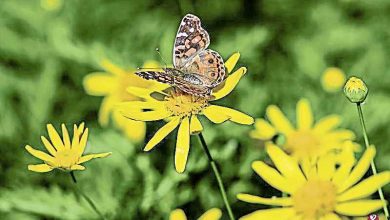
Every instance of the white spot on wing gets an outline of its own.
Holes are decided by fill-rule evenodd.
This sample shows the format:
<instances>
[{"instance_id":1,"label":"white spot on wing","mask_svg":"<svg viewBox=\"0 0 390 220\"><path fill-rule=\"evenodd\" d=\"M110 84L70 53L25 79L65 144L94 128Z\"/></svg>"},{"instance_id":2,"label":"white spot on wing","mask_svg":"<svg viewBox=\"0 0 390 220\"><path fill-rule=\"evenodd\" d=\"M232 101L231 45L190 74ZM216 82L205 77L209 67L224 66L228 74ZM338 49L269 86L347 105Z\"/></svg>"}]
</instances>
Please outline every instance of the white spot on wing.
<instances>
[{"instance_id":1,"label":"white spot on wing","mask_svg":"<svg viewBox=\"0 0 390 220\"><path fill-rule=\"evenodd\" d=\"M182 36L187 37L188 35L188 34L183 32L180 33L179 34L178 32L177 37L184 37Z\"/></svg>"}]
</instances>

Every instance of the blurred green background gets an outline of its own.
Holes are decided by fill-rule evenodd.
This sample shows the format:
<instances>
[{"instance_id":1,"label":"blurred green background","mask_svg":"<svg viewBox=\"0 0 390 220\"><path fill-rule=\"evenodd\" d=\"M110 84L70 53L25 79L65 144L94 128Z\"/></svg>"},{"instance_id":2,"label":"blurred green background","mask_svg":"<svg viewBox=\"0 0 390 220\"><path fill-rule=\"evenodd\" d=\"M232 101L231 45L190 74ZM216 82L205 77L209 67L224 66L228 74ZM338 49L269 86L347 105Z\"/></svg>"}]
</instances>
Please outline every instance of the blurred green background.
<instances>
[{"instance_id":1,"label":"blurred green background","mask_svg":"<svg viewBox=\"0 0 390 220\"><path fill-rule=\"evenodd\" d=\"M174 171L173 160L175 136L171 135L150 154L142 152L143 143L134 144L114 127L102 128L97 124L97 115L102 98L86 95L82 83L83 77L92 71L102 71L98 61L105 57L124 68L136 68L151 59L160 60L154 49L159 46L164 58L170 62L174 37L181 19L187 12L198 15L211 38L210 48L218 50L225 59L238 50L242 54L238 66L247 66L248 72L234 92L217 103L243 111L257 118L263 117L267 105L277 103L293 122L296 102L303 96L311 101L316 119L334 113L344 116L343 127L356 131L358 143L363 143L355 107L347 101L341 92L329 93L321 87L321 75L327 67L338 67L348 75L361 76L369 86L370 94L364 106L370 140L378 147L377 166L380 171L390 168L390 76L390 0L359 1L355 0L339 0L315 2L290 0L235 0L227 1L205 0L200 1L122 0L109 1L97 0L47 0L43 1L17 0L1 0L0 7L0 219L93 219L98 217L84 200L74 193L74 187L68 174L58 171L42 174L27 171L27 164L39 162L25 151L24 146L29 144L43 150L39 137L46 134L46 123L53 123L57 129L63 121L67 126L84 121L90 129L89 143L93 152L113 151L112 157L90 162L85 171L76 173L80 187L93 199L101 211L111 219L167 219L170 211L176 208L183 208L191 220L213 207L224 208L217 184L196 138L192 138L191 150L186 172L180 176ZM204 135L211 148L211 152L218 162L236 217L262 207L237 201L234 195L241 192L270 196L281 194L267 185L249 168L251 161L265 158L261 144L249 138L248 133L252 128L231 123L215 125L203 119L205 126ZM148 123L147 141L162 123ZM390 190L387 186L385 193L389 198Z\"/></svg>"}]
</instances>

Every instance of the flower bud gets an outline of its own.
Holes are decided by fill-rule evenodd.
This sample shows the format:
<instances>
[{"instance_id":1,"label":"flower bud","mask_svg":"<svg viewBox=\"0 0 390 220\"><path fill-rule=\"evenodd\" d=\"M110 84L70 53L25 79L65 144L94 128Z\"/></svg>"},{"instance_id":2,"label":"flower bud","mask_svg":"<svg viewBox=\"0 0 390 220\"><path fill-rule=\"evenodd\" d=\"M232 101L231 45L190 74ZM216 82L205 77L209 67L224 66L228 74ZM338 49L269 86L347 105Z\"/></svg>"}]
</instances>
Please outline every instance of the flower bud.
<instances>
[{"instance_id":1,"label":"flower bud","mask_svg":"<svg viewBox=\"0 0 390 220\"><path fill-rule=\"evenodd\" d=\"M364 82L364 81L359 78L355 77L350 77L347 81L344 87L344 93L347 98L353 103L361 103L366 99L368 92L368 88Z\"/></svg>"}]
</instances>

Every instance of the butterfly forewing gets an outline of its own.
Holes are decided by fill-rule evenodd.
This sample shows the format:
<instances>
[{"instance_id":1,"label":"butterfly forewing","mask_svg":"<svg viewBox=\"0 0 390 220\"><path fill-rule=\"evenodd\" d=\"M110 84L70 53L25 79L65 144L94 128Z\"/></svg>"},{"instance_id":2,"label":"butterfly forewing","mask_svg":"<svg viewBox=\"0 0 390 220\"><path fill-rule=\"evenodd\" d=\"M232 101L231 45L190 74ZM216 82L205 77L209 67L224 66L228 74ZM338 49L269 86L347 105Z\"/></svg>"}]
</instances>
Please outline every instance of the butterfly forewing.
<instances>
[{"instance_id":1,"label":"butterfly forewing","mask_svg":"<svg viewBox=\"0 0 390 220\"><path fill-rule=\"evenodd\" d=\"M209 36L207 32L201 27L201 23L200 19L196 16L191 14L187 14L182 20L179 27L175 40L173 52L173 56L174 66L179 69L183 67L195 56L202 50L206 49L210 42Z\"/></svg>"}]
</instances>

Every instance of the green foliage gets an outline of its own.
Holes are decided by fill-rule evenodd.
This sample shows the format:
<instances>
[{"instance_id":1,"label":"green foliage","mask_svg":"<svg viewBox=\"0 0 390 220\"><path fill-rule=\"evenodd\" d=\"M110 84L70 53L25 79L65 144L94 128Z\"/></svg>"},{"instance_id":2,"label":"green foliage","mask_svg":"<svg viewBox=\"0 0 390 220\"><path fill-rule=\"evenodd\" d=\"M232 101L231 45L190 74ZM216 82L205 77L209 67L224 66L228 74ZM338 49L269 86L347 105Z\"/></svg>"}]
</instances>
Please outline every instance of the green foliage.
<instances>
[{"instance_id":1,"label":"green foliage","mask_svg":"<svg viewBox=\"0 0 390 220\"><path fill-rule=\"evenodd\" d=\"M86 171L76 173L78 181L77 186L89 196L108 219L167 219L170 211L176 208L183 208L192 220L211 207L223 207L216 182L196 137L192 138L191 150L186 173L179 175L173 169L174 133L150 153L142 152L143 143L132 143L113 128L100 128L96 121L101 98L86 95L82 87L82 78L90 72L101 70L97 62L104 56L125 68L141 66L144 61L158 58L154 48L160 47L164 58L170 62L173 41L179 21L183 15L190 12L199 15L211 36L211 47L219 51L225 59L237 50L242 55L238 65L248 67L248 72L234 92L218 103L238 109L258 118L263 117L267 104L278 104L294 121L295 103L302 97L307 97L312 103L316 119L329 114L341 114L344 118L343 126L356 132L358 142L363 143L355 107L346 100L342 93L326 93L321 87L320 76L327 67L335 66L366 81L370 91L364 107L370 140L378 149L377 165L379 170L389 169L390 142L389 136L390 100L389 28L390 22L389 1L350 1L346 0L313 2L288 0L238 1L165 1L145 0L87 1L63 0L58 10L48 11L42 8L39 1L3 0L0 4L0 150L2 157L0 161L0 219L98 219L97 215L78 193L68 174L59 171L43 174L28 172L26 165L37 162L23 148L26 143L41 148L39 136L46 135L45 123L53 123L57 128L62 121L68 125L84 121L92 131L87 150L93 152L113 151L112 156L88 163ZM255 206L244 205L234 197L239 192L249 192L271 197L275 192L254 174L250 167L251 161L265 158L261 144L249 138L248 133L251 128L230 123L215 125L203 119L205 127L204 135L219 166L235 213L240 216L253 210ZM161 124L149 123L147 141ZM390 194L390 188L385 188L386 196Z\"/></svg>"}]
</instances>

